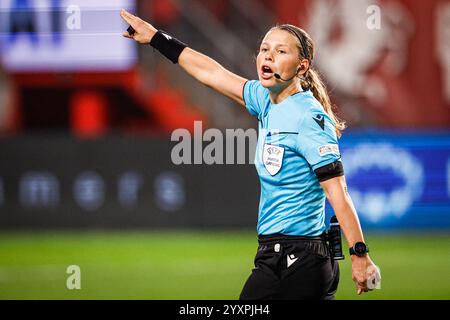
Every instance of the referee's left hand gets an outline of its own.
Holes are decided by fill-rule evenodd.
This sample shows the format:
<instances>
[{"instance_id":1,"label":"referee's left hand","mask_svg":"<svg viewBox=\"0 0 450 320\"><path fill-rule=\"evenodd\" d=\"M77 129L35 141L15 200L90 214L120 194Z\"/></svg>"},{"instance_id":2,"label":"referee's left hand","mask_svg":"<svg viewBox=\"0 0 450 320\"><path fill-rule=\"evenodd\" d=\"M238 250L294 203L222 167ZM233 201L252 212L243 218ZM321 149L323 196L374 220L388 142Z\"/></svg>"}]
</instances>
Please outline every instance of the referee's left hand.
<instances>
[{"instance_id":1,"label":"referee's left hand","mask_svg":"<svg viewBox=\"0 0 450 320\"><path fill-rule=\"evenodd\" d=\"M355 256L357 255L352 255L352 278L356 285L357 292L358 296L365 292L371 291L367 286L367 280L373 276L378 270L376 266L373 262L368 255L361 257Z\"/></svg>"}]
</instances>

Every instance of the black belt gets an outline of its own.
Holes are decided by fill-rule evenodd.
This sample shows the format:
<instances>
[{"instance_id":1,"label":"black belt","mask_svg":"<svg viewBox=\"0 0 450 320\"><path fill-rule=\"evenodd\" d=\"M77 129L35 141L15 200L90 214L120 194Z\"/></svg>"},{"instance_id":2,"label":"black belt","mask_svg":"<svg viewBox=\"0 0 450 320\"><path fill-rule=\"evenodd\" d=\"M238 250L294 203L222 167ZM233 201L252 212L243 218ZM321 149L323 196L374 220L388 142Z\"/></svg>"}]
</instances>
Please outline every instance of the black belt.
<instances>
[{"instance_id":1,"label":"black belt","mask_svg":"<svg viewBox=\"0 0 450 320\"><path fill-rule=\"evenodd\" d=\"M279 233L275 234L265 235L259 235L258 238L259 243L267 243L277 241L325 241L326 239L326 235L325 233L320 236L313 237L305 236L298 236L286 235Z\"/></svg>"}]
</instances>

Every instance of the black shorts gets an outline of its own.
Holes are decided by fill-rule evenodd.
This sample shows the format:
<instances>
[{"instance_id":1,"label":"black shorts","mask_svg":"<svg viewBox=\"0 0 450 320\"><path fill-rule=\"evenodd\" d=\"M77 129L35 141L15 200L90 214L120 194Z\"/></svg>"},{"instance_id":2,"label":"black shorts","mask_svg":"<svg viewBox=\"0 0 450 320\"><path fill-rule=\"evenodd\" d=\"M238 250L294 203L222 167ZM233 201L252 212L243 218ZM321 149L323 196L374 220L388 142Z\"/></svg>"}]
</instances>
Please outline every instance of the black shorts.
<instances>
[{"instance_id":1,"label":"black shorts","mask_svg":"<svg viewBox=\"0 0 450 320\"><path fill-rule=\"evenodd\" d=\"M312 300L332 300L337 290L339 279L339 264L331 258L329 249L324 237L309 238L280 235L272 235L270 236L260 236L258 240L259 244L255 260L255 268L245 284L240 296L240 300L297 300L301 299Z\"/></svg>"}]
</instances>

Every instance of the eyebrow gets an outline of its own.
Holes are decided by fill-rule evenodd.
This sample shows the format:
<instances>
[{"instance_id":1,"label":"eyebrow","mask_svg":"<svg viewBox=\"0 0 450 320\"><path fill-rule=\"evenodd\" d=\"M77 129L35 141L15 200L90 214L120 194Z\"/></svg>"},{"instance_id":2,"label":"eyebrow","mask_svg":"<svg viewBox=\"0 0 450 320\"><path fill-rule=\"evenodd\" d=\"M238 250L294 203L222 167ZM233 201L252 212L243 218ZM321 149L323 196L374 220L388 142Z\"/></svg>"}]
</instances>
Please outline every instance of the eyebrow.
<instances>
[{"instance_id":1,"label":"eyebrow","mask_svg":"<svg viewBox=\"0 0 450 320\"><path fill-rule=\"evenodd\" d=\"M288 45L284 44L279 44L275 45L275 47L289 47ZM270 45L270 43L266 42L262 42L261 45Z\"/></svg>"}]
</instances>

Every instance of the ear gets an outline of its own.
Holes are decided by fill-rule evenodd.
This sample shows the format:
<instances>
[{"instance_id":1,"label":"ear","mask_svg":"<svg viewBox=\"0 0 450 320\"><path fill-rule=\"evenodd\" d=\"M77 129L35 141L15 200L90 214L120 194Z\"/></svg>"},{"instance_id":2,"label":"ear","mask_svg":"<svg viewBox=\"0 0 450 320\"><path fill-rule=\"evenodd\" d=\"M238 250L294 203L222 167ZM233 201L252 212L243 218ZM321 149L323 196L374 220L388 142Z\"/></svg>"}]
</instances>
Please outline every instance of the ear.
<instances>
[{"instance_id":1,"label":"ear","mask_svg":"<svg viewBox=\"0 0 450 320\"><path fill-rule=\"evenodd\" d=\"M305 59L301 60L298 66L297 72L297 76L300 77L306 73L309 69L310 68L310 64L309 60Z\"/></svg>"}]
</instances>

